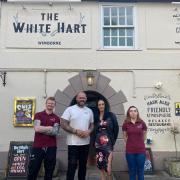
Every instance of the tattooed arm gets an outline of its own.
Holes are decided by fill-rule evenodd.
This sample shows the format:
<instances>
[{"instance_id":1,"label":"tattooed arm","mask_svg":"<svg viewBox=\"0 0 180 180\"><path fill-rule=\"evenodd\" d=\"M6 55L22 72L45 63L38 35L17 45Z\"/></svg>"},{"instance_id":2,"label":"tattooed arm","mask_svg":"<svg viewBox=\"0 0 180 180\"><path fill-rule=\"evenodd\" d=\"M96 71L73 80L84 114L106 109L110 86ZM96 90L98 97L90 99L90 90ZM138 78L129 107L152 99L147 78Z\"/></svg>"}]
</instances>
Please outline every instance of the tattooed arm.
<instances>
[{"instance_id":1,"label":"tattooed arm","mask_svg":"<svg viewBox=\"0 0 180 180\"><path fill-rule=\"evenodd\" d=\"M48 134L49 135L53 136L57 136L59 133L60 125L57 123L55 123L52 129Z\"/></svg>"},{"instance_id":2,"label":"tattooed arm","mask_svg":"<svg viewBox=\"0 0 180 180\"><path fill-rule=\"evenodd\" d=\"M61 127L66 131L72 134L77 134L77 130L73 128L69 125L69 121L65 120L66 119L61 119Z\"/></svg>"},{"instance_id":3,"label":"tattooed arm","mask_svg":"<svg viewBox=\"0 0 180 180\"><path fill-rule=\"evenodd\" d=\"M34 120L34 126L35 132L37 132L45 134L50 132L53 128L54 127L48 126L41 126L41 121L39 120Z\"/></svg>"}]
</instances>

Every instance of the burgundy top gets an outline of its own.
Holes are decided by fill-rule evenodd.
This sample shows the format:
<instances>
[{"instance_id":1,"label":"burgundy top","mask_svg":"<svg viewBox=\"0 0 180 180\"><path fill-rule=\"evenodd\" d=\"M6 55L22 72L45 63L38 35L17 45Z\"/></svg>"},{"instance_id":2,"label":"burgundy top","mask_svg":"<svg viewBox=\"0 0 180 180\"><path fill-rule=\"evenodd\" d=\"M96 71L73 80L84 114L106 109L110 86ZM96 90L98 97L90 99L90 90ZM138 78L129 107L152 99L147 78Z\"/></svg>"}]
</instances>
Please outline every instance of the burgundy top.
<instances>
[{"instance_id":1,"label":"burgundy top","mask_svg":"<svg viewBox=\"0 0 180 180\"><path fill-rule=\"evenodd\" d=\"M147 131L147 127L144 121L139 121L134 124L131 122L124 122L123 127L122 125L122 130L125 131L126 131L128 138L127 137L126 149L126 153L145 153L144 135L144 131Z\"/></svg>"},{"instance_id":2,"label":"burgundy top","mask_svg":"<svg viewBox=\"0 0 180 180\"><path fill-rule=\"evenodd\" d=\"M39 147L37 148L48 147L56 147L56 136L51 136L43 134L44 133L35 132L33 147ZM60 124L60 118L56 115L54 113L50 114L47 114L46 111L44 111L36 113L34 119L36 120L40 120L41 122L40 126L52 126L56 123Z\"/></svg>"}]
</instances>

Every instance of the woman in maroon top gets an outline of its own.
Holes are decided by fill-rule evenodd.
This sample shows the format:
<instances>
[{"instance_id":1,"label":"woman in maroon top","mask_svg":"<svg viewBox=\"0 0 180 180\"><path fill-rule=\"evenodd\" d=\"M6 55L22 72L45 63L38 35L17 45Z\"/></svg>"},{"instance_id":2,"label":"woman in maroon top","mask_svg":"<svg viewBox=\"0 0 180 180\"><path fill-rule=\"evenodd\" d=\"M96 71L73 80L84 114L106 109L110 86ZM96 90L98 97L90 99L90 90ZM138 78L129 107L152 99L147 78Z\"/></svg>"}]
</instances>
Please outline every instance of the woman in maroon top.
<instances>
[{"instance_id":1,"label":"woman in maroon top","mask_svg":"<svg viewBox=\"0 0 180 180\"><path fill-rule=\"evenodd\" d=\"M128 164L129 172L129 179L132 180L136 180L136 175L138 176L138 180L144 180L144 173L145 153L145 146L144 141L146 137L147 129L147 127L144 121L139 117L139 113L137 108L134 106L130 106L127 112L127 116L123 124L122 128L123 132L123 136L126 143L126 159Z\"/></svg>"}]
</instances>

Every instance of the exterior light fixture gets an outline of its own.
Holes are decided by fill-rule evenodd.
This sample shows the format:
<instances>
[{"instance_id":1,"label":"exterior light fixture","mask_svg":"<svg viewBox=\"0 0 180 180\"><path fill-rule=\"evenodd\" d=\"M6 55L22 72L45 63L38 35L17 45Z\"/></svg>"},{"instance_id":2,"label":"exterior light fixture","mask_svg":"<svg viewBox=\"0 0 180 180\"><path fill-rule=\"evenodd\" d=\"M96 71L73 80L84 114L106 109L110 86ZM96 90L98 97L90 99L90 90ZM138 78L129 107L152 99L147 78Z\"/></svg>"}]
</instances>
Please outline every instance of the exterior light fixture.
<instances>
[{"instance_id":1,"label":"exterior light fixture","mask_svg":"<svg viewBox=\"0 0 180 180\"><path fill-rule=\"evenodd\" d=\"M92 71L87 71L87 77L86 75L87 81L87 85L89 86L93 86L94 82L94 76Z\"/></svg>"},{"instance_id":2,"label":"exterior light fixture","mask_svg":"<svg viewBox=\"0 0 180 180\"><path fill-rule=\"evenodd\" d=\"M161 89L163 85L164 84L160 81L159 81L155 83L154 87L157 89Z\"/></svg>"},{"instance_id":3,"label":"exterior light fixture","mask_svg":"<svg viewBox=\"0 0 180 180\"><path fill-rule=\"evenodd\" d=\"M0 72L0 78L2 79L2 83L5 88L6 82L6 74L8 73L4 72Z\"/></svg>"}]
</instances>

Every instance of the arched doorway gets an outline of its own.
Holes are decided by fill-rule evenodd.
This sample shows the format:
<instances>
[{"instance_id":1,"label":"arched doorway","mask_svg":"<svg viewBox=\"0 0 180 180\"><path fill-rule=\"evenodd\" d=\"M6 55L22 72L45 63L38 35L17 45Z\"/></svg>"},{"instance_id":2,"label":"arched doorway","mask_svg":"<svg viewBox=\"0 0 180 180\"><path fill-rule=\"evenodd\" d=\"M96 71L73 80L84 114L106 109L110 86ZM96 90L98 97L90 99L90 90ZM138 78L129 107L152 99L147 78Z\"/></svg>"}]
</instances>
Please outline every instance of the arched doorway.
<instances>
[{"instance_id":1,"label":"arched doorway","mask_svg":"<svg viewBox=\"0 0 180 180\"><path fill-rule=\"evenodd\" d=\"M88 107L93 111L95 124L98 119L96 118L97 116L98 111L97 106L97 101L100 99L104 100L105 104L107 108L107 110L110 110L110 106L108 100L101 94L95 91L83 91L85 92L87 96L87 100L86 105ZM92 132L91 136L90 145L89 155L88 162L89 165L95 165L95 155L94 140L95 132ZM71 105L77 104L76 103L76 95L72 100L70 104Z\"/></svg>"},{"instance_id":2,"label":"arched doorway","mask_svg":"<svg viewBox=\"0 0 180 180\"><path fill-rule=\"evenodd\" d=\"M97 105L96 105L98 100L101 99L103 99L106 105L108 111L109 109L110 111L110 106L108 100L101 94L95 91L90 91L91 90L87 91L83 91L86 93L87 97L87 101L86 103L87 107L89 107L93 112L95 116L97 112ZM76 100L75 97L74 97L71 102L70 105L72 105L76 104Z\"/></svg>"},{"instance_id":3,"label":"arched doorway","mask_svg":"<svg viewBox=\"0 0 180 180\"><path fill-rule=\"evenodd\" d=\"M121 128L123 121L125 113L124 107L123 103L127 102L126 96L124 94L120 89L117 93L117 91L113 89L113 88L110 84L111 79L105 76L99 72L98 71L94 72L94 76L95 80L93 86L88 86L86 81L87 73L83 71L68 79L69 83L63 91L62 91L58 89L55 94L56 104L55 113L61 117L62 114L67 107L73 103L74 98L79 91L85 91L87 94L88 98L87 105L94 111L92 112L96 112L96 106L95 108L96 101L99 97L104 98L106 101L110 110L115 114L116 114L118 120L119 126L121 131ZM116 170L123 170L126 168L125 164L126 164L125 160L123 159L124 147L124 142L122 138L122 131L120 132L117 140L114 149L115 154L113 163ZM58 147L57 152L58 156L56 157L60 157L59 161L61 162L61 170L66 170L67 166L67 150L66 139L67 135L65 131L61 130L60 135L58 138ZM123 162L124 166L118 166L119 162L119 161Z\"/></svg>"}]
</instances>

